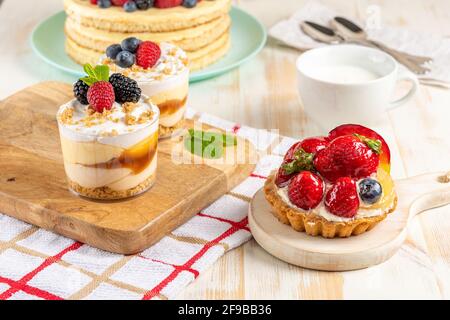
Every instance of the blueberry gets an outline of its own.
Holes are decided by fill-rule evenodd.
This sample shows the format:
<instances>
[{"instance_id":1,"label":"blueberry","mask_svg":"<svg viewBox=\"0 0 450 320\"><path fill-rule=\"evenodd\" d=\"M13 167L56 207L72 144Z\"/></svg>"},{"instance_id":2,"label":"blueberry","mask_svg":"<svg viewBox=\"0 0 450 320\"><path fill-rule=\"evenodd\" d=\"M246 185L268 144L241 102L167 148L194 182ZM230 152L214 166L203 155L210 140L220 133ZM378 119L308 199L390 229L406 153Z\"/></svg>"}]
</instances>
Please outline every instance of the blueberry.
<instances>
[{"instance_id":1,"label":"blueberry","mask_svg":"<svg viewBox=\"0 0 450 320\"><path fill-rule=\"evenodd\" d=\"M146 10L154 6L154 0L135 0L137 6L139 10Z\"/></svg>"},{"instance_id":2,"label":"blueberry","mask_svg":"<svg viewBox=\"0 0 450 320\"><path fill-rule=\"evenodd\" d=\"M130 0L131 1L127 1L123 6L124 10L127 12L133 12L137 10L138 9L136 4L135 2Z\"/></svg>"},{"instance_id":3,"label":"blueberry","mask_svg":"<svg viewBox=\"0 0 450 320\"><path fill-rule=\"evenodd\" d=\"M121 44L121 48L126 51L128 51L132 53L135 53L141 41L138 39L134 37L130 37L123 40Z\"/></svg>"},{"instance_id":4,"label":"blueberry","mask_svg":"<svg viewBox=\"0 0 450 320\"><path fill-rule=\"evenodd\" d=\"M128 68L132 66L135 62L135 55L128 51L122 51L117 55L115 63L120 67L124 68Z\"/></svg>"},{"instance_id":5,"label":"blueberry","mask_svg":"<svg viewBox=\"0 0 450 320\"><path fill-rule=\"evenodd\" d=\"M112 5L110 0L98 0L97 5L98 3L98 7L103 8L108 8L112 6L110 5Z\"/></svg>"},{"instance_id":6,"label":"blueberry","mask_svg":"<svg viewBox=\"0 0 450 320\"><path fill-rule=\"evenodd\" d=\"M192 8L196 6L197 4L197 0L184 0L183 2L183 6L187 8Z\"/></svg>"},{"instance_id":7,"label":"blueberry","mask_svg":"<svg viewBox=\"0 0 450 320\"><path fill-rule=\"evenodd\" d=\"M112 44L114 45L110 45L106 50L106 56L111 59L114 60L115 60L117 56L122 50L121 45L117 44Z\"/></svg>"},{"instance_id":8,"label":"blueberry","mask_svg":"<svg viewBox=\"0 0 450 320\"><path fill-rule=\"evenodd\" d=\"M379 201L382 195L382 188L381 184L377 181L373 179L369 178L367 178L360 181L359 186L359 193L360 197L364 203L369 204L374 204Z\"/></svg>"}]
</instances>

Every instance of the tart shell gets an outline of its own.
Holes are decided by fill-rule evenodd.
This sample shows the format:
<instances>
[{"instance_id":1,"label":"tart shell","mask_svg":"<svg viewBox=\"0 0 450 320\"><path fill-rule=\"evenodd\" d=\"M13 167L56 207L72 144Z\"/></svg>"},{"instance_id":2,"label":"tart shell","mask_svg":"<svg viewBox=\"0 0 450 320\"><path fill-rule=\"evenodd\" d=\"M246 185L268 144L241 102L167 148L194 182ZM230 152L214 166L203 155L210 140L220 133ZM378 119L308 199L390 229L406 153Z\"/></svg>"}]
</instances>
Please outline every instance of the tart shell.
<instances>
[{"instance_id":1,"label":"tart shell","mask_svg":"<svg viewBox=\"0 0 450 320\"><path fill-rule=\"evenodd\" d=\"M329 221L322 217L311 213L306 213L291 207L284 202L277 192L277 187L275 184L275 176L273 173L267 180L264 187L265 197L272 207L272 213L279 221L290 226L295 230L299 232L305 232L309 235L314 236L321 236L325 238L344 238L361 234L374 228L380 222L386 218L388 214L392 213L395 209L397 205L397 196L391 208L381 215L372 217L362 218L344 222L337 222Z\"/></svg>"}]
</instances>

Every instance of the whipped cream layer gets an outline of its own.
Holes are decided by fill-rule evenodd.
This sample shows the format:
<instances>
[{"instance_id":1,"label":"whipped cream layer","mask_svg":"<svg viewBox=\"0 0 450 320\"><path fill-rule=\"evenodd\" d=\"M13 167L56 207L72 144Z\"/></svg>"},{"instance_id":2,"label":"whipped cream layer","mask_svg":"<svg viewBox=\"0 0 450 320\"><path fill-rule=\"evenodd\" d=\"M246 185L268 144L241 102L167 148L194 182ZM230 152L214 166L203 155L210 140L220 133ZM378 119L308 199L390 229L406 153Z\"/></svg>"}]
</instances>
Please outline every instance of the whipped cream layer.
<instances>
[{"instance_id":1,"label":"whipped cream layer","mask_svg":"<svg viewBox=\"0 0 450 320\"><path fill-rule=\"evenodd\" d=\"M111 73L121 73L128 77L132 78L138 82L158 82L169 79L176 78L176 76L189 74L189 67L188 69L189 61L187 55L182 49L170 43L160 42L161 56L153 68L146 69L142 68L137 65L134 65L130 68L122 68L118 66L110 59L103 55L100 59L100 63L108 65Z\"/></svg>"},{"instance_id":2,"label":"whipped cream layer","mask_svg":"<svg viewBox=\"0 0 450 320\"><path fill-rule=\"evenodd\" d=\"M157 130L159 123L159 109L149 101L147 97L142 97L140 101L127 109L127 104L114 103L112 109L103 114L93 113L89 106L81 104L75 99L61 106L57 114L58 123L61 135L70 140L81 142L89 142L96 141L100 143L114 145L123 148L127 148L132 146Z\"/></svg>"},{"instance_id":3,"label":"whipped cream layer","mask_svg":"<svg viewBox=\"0 0 450 320\"><path fill-rule=\"evenodd\" d=\"M281 188L277 188L277 194L281 197L283 201L291 207L297 210L306 214L312 213L318 216L322 217L328 221L337 222L347 222L361 218L367 218L381 215L385 213L385 209L379 208L375 209L371 209L367 207L361 199L360 200L361 205L356 215L353 218L341 217L333 214L328 211L324 203L324 199L316 208L309 210L305 210L300 208L291 202L288 195L288 186ZM328 189L332 186L325 186L324 196ZM393 207L396 203L391 203ZM358 185L361 180L357 182L357 187ZM359 189L358 194L359 196Z\"/></svg>"}]
</instances>

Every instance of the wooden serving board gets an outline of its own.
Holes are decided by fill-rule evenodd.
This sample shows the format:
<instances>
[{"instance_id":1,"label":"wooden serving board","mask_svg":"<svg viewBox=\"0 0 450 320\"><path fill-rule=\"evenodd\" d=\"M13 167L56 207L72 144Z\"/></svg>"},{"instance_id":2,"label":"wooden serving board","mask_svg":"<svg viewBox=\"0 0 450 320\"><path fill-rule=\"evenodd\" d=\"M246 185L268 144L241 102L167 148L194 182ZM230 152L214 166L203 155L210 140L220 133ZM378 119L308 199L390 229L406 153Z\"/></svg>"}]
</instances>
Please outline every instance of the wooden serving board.
<instances>
[{"instance_id":1,"label":"wooden serving board","mask_svg":"<svg viewBox=\"0 0 450 320\"><path fill-rule=\"evenodd\" d=\"M313 237L301 232L297 232L289 226L281 223L272 215L270 206L266 200L262 189L255 195L249 209L249 225L255 239L263 248L274 256L289 263L311 269L330 271L343 271L361 269L384 262L396 253L406 238L408 224L413 217L426 210L445 205L450 204L450 191L449 174L437 173L419 176L402 180L396 181L396 190L398 194L398 205L395 211L373 229L361 235L348 238L340 238L328 239L320 237ZM443 180L439 177L448 177Z\"/></svg>"},{"instance_id":2,"label":"wooden serving board","mask_svg":"<svg viewBox=\"0 0 450 320\"><path fill-rule=\"evenodd\" d=\"M112 252L124 254L134 254L147 248L244 180L253 171L254 165L250 161L243 164L218 164L211 161L206 164L174 164L171 155L173 148L180 148L182 142L171 139L160 141L158 155L157 181L152 189L140 196L124 201L108 202L94 202L76 196L69 191L67 187L55 114L59 106L72 98L72 87L65 83L47 82L33 86L18 93L3 101L0 106L0 212L93 246ZM254 159L256 154L252 146L248 141L238 139L238 145L248 159ZM233 152L235 148L231 146L226 152ZM192 121L188 121L188 126L193 126ZM204 125L201 129L212 128Z\"/></svg>"}]
</instances>

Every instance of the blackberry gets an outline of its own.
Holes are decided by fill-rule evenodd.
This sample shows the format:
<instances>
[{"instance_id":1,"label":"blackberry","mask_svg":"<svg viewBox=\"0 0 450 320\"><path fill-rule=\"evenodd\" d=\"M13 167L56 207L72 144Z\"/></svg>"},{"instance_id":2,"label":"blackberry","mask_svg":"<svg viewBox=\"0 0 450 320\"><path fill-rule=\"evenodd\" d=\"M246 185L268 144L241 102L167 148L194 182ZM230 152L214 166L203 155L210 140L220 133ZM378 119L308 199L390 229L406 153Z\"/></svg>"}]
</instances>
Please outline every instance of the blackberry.
<instances>
[{"instance_id":1,"label":"blackberry","mask_svg":"<svg viewBox=\"0 0 450 320\"><path fill-rule=\"evenodd\" d=\"M74 95L79 102L84 105L88 105L89 103L87 97L87 93L89 89L89 87L84 81L80 80L79 80L74 84L73 89Z\"/></svg>"},{"instance_id":2,"label":"blackberry","mask_svg":"<svg viewBox=\"0 0 450 320\"><path fill-rule=\"evenodd\" d=\"M135 0L135 2L139 10L146 10L154 6L154 0Z\"/></svg>"},{"instance_id":3,"label":"blackberry","mask_svg":"<svg viewBox=\"0 0 450 320\"><path fill-rule=\"evenodd\" d=\"M119 73L115 73L110 76L109 81L112 85L114 89L116 100L119 103L131 102L136 103L138 102L141 96L141 90L138 85L136 81L130 78L126 77Z\"/></svg>"}]
</instances>

